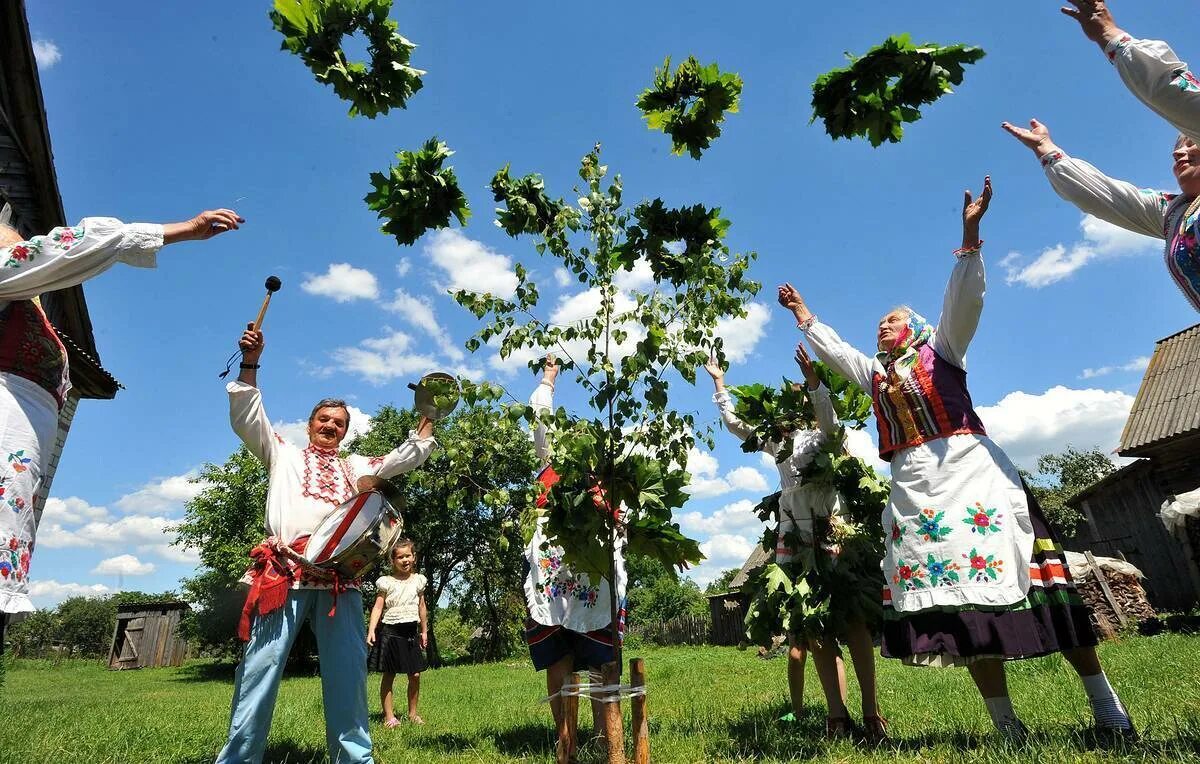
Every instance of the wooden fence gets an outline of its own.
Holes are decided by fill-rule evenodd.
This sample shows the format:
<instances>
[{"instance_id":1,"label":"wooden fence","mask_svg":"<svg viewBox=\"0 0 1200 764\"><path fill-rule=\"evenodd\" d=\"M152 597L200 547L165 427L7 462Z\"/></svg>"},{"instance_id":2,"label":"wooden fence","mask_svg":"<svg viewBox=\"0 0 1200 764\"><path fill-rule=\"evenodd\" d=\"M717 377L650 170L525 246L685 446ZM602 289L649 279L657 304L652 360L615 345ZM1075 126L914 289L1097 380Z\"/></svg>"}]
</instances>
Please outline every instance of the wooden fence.
<instances>
[{"instance_id":1,"label":"wooden fence","mask_svg":"<svg viewBox=\"0 0 1200 764\"><path fill-rule=\"evenodd\" d=\"M743 631L744 607L714 607L710 616L685 616L661 622L635 624L630 626L629 635L640 637L650 643L664 646L713 644L718 645L736 645L745 641Z\"/></svg>"}]
</instances>

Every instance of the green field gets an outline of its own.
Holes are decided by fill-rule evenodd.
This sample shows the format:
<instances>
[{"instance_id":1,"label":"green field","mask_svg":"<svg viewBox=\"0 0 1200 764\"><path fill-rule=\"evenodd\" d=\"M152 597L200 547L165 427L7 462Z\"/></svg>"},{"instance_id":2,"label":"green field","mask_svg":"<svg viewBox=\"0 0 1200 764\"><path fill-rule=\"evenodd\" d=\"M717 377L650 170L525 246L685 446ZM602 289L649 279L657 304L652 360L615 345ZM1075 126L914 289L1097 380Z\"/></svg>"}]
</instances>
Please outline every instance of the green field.
<instances>
[{"instance_id":1,"label":"green field","mask_svg":"<svg viewBox=\"0 0 1200 764\"><path fill-rule=\"evenodd\" d=\"M1101 650L1108 673L1144 734L1141 742L1117 751L1095 750L1080 732L1091 721L1085 697L1068 666L1058 657L1015 663L1009 669L1016 708L1034 733L1028 746L1018 749L1001 746L965 671L906 668L894 661L879 661L881 702L896 741L889 747L873 750L849 742L825 743L819 688L810 667L806 695L811 705L801 725L786 729L774 720L785 711L784 659L762 660L752 651L710 647L641 650L647 664L653 762L915 761L1133 761L1200 760L1200 638L1166 634L1105 644ZM224 741L232 689L232 667L199 661L176 669L109 672L100 663L17 660L11 664L2 693L9 713L0 728L0 762L211 762ZM545 681L523 659L503 663L442 669L426 673L421 708L427 726L384 730L378 714L378 675L371 675L372 732L378 762L548 762L553 760L553 738L547 705L539 704ZM324 760L324 738L318 677L286 678L276 711L266 760L297 763ZM598 750L585 748L580 762L599 761Z\"/></svg>"}]
</instances>

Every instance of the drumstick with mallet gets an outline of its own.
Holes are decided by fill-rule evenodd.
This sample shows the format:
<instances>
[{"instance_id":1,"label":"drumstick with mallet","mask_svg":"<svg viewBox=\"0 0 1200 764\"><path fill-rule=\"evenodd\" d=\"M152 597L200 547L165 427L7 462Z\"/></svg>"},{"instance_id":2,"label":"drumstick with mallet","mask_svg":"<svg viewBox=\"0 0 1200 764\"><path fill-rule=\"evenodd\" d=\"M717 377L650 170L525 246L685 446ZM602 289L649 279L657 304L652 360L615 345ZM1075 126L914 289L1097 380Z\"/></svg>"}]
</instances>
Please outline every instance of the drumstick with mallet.
<instances>
[{"instance_id":1,"label":"drumstick with mallet","mask_svg":"<svg viewBox=\"0 0 1200 764\"><path fill-rule=\"evenodd\" d=\"M276 276L272 275L267 278L265 282L265 287L267 292L256 319L253 325L253 330L257 332L260 328L264 319L270 303L272 295L281 289L281 280ZM225 370L219 374L219 378L223 379L230 373L233 361L243 352L239 349L230 358L227 362Z\"/></svg>"}]
</instances>

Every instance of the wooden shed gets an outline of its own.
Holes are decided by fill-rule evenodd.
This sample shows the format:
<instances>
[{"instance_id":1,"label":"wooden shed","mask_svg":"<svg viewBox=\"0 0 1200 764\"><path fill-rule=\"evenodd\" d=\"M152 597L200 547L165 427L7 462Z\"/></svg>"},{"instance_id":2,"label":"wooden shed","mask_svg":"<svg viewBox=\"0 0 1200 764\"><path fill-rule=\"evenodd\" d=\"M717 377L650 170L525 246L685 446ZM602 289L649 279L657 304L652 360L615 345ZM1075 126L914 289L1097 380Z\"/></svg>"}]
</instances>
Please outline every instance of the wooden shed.
<instances>
[{"instance_id":1,"label":"wooden shed","mask_svg":"<svg viewBox=\"0 0 1200 764\"><path fill-rule=\"evenodd\" d=\"M727 592L707 596L711 621L709 643L719 645L737 645L746 641L744 622L750 597L741 591L753 572L770 561L772 554L760 545L756 545L750 555L734 578L729 583Z\"/></svg>"},{"instance_id":2,"label":"wooden shed","mask_svg":"<svg viewBox=\"0 0 1200 764\"><path fill-rule=\"evenodd\" d=\"M1145 588L1151 602L1157 609L1184 610L1200 601L1200 547L1189 538L1200 538L1200 528L1191 528L1182 540L1167 532L1158 513L1176 495L1200 488L1200 323L1158 341L1123 431L1118 454L1139 460L1100 480L1068 501L1085 515L1088 527L1067 547L1081 551L1087 547L1112 557L1125 557L1146 574Z\"/></svg>"},{"instance_id":3,"label":"wooden shed","mask_svg":"<svg viewBox=\"0 0 1200 764\"><path fill-rule=\"evenodd\" d=\"M118 605L116 625L108 664L111 670L134 669L148 667L179 666L188 655L188 644L179 634L180 621L184 611L190 609L187 603L175 601L132 603Z\"/></svg>"}]
</instances>

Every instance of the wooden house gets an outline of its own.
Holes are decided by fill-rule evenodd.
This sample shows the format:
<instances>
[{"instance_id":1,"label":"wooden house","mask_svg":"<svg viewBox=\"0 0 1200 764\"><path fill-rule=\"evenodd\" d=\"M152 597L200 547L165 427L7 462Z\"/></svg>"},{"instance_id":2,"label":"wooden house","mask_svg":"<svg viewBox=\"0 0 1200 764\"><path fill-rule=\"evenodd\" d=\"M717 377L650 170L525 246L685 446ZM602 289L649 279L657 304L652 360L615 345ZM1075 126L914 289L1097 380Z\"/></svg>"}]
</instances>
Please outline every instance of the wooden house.
<instances>
[{"instance_id":1,"label":"wooden house","mask_svg":"<svg viewBox=\"0 0 1200 764\"><path fill-rule=\"evenodd\" d=\"M725 645L737 645L746 641L744 623L750 596L742 590L752 574L770 561L772 555L760 545L756 545L748 558L729 584L727 592L707 596L711 622L709 640L710 644Z\"/></svg>"},{"instance_id":2,"label":"wooden house","mask_svg":"<svg viewBox=\"0 0 1200 764\"><path fill-rule=\"evenodd\" d=\"M110 669L117 670L171 666L179 666L188 655L188 644L179 634L180 621L184 612L190 609L187 603L174 601L134 603L119 605L108 665Z\"/></svg>"}]
</instances>

